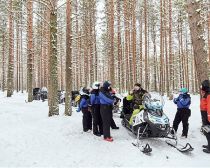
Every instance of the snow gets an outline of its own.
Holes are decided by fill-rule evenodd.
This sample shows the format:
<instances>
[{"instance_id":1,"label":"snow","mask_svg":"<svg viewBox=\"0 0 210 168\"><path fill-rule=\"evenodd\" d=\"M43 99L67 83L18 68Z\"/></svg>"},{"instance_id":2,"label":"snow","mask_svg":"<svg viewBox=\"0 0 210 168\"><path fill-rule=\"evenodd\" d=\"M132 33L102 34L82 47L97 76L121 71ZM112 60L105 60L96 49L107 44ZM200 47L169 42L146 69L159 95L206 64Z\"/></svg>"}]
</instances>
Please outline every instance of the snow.
<instances>
[{"instance_id":1,"label":"snow","mask_svg":"<svg viewBox=\"0 0 210 168\"><path fill-rule=\"evenodd\" d=\"M59 167L140 167L145 166L178 167L198 167L209 167L209 155L202 152L202 145L207 143L205 137L200 133L201 119L199 109L199 96L192 96L192 115L190 119L189 141L195 149L192 153L187 155L180 153L175 149L168 146L163 139L154 139L148 141L153 149L152 155L148 156L142 153L130 143L135 142L135 138L131 133L121 126L118 114L115 114L114 118L117 124L121 128L118 130L110 130L115 141L111 143L102 140L102 137L96 137L89 133L82 133L82 114L74 111L72 117L63 116L64 106L60 104L60 115L48 118L48 109L47 102L35 101L31 103L25 103L27 96L27 94L16 93L12 98L6 98L6 93L0 92L0 167ZM170 101L165 98L165 111L172 123L176 110L176 106ZM180 138L181 130L181 123L180 125L178 135Z\"/></svg>"}]
</instances>

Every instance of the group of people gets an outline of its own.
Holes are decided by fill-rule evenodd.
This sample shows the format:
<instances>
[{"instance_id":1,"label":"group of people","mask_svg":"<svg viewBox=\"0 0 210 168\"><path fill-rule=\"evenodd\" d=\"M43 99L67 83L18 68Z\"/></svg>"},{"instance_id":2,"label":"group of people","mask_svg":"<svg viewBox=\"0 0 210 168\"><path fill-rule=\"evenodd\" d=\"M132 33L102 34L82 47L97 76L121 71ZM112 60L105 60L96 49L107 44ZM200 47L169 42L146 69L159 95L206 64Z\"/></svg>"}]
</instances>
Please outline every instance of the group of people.
<instances>
[{"instance_id":1,"label":"group of people","mask_svg":"<svg viewBox=\"0 0 210 168\"><path fill-rule=\"evenodd\" d=\"M99 82L94 82L91 91L86 88L82 88L81 99L79 105L78 113L81 110L83 113L83 129L86 133L86 131L92 130L92 117L93 119L93 134L97 136L103 135L105 140L110 142L114 141L110 133L110 127L114 129L120 129L116 125L113 119L113 112L112 114L113 105L116 101L113 90L109 81L105 81L102 86ZM188 135L189 125L189 118L191 115L190 104L191 106L191 98L187 88L181 88L179 96L172 101L177 105L177 111L173 123L173 128L172 133L176 134L179 125L182 121L183 129L181 137L186 139ZM204 80L201 85L201 94L200 107L202 119L202 133L206 136L208 144L203 146L203 152L210 153L210 80ZM130 119L132 122L132 115L135 115L135 111L137 111L142 108L143 100L143 96L149 92L143 89L139 83L136 83L133 90L129 94L128 96L123 99L123 112L131 114Z\"/></svg>"},{"instance_id":2,"label":"group of people","mask_svg":"<svg viewBox=\"0 0 210 168\"><path fill-rule=\"evenodd\" d=\"M115 92L111 87L111 82L107 81L105 81L102 86L100 82L94 82L92 86L91 90L87 88L82 88L80 92L81 97L80 100L79 107L77 111L78 112L82 111L83 115L83 131L85 132L89 132L93 130L93 134L97 136L101 136L102 135L104 136L104 140L107 141L112 142L113 138L110 133L110 128L115 129L120 129L116 125L113 119L113 112L112 114L113 105L117 100L115 97Z\"/></svg>"}]
</instances>

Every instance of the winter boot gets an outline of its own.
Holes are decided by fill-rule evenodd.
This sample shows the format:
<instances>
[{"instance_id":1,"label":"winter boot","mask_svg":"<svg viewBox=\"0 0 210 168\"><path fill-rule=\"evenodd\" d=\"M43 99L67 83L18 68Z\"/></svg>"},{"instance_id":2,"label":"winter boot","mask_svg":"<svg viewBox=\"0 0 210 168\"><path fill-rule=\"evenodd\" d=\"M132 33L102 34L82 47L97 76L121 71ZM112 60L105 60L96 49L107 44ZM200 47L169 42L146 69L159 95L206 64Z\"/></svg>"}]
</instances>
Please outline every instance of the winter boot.
<instances>
[{"instance_id":1,"label":"winter boot","mask_svg":"<svg viewBox=\"0 0 210 168\"><path fill-rule=\"evenodd\" d=\"M207 149L208 147L208 145L203 145L202 147Z\"/></svg>"},{"instance_id":2,"label":"winter boot","mask_svg":"<svg viewBox=\"0 0 210 168\"><path fill-rule=\"evenodd\" d=\"M210 154L210 150L207 148L208 149L203 149L203 152Z\"/></svg>"},{"instance_id":3,"label":"winter boot","mask_svg":"<svg viewBox=\"0 0 210 168\"><path fill-rule=\"evenodd\" d=\"M113 138L111 137L109 138L104 138L104 140L109 142L113 142Z\"/></svg>"},{"instance_id":4,"label":"winter boot","mask_svg":"<svg viewBox=\"0 0 210 168\"><path fill-rule=\"evenodd\" d=\"M186 135L182 134L181 137L181 139L186 139L188 137Z\"/></svg>"},{"instance_id":5,"label":"winter boot","mask_svg":"<svg viewBox=\"0 0 210 168\"><path fill-rule=\"evenodd\" d=\"M113 127L112 129L119 129L119 127L115 126L117 127Z\"/></svg>"},{"instance_id":6,"label":"winter boot","mask_svg":"<svg viewBox=\"0 0 210 168\"><path fill-rule=\"evenodd\" d=\"M99 133L94 133L94 135L100 137L102 135Z\"/></svg>"}]
</instances>

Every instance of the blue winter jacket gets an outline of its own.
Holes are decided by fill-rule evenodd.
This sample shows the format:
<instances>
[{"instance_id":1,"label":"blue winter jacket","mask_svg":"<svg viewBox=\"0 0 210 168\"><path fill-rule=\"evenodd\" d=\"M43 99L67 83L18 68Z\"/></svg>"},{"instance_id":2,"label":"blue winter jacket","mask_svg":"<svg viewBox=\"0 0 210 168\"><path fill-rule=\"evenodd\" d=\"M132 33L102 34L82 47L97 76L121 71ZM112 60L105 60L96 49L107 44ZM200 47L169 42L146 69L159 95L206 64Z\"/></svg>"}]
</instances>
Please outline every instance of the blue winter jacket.
<instances>
[{"instance_id":1,"label":"blue winter jacket","mask_svg":"<svg viewBox=\"0 0 210 168\"><path fill-rule=\"evenodd\" d=\"M88 100L84 98L82 98L79 104L79 108L78 111L81 111L83 107L84 108L87 108L88 106Z\"/></svg>"},{"instance_id":2,"label":"blue winter jacket","mask_svg":"<svg viewBox=\"0 0 210 168\"><path fill-rule=\"evenodd\" d=\"M99 93L100 104L105 105L113 105L114 101L114 100L110 93L105 91L102 89Z\"/></svg>"},{"instance_id":3,"label":"blue winter jacket","mask_svg":"<svg viewBox=\"0 0 210 168\"><path fill-rule=\"evenodd\" d=\"M191 102L191 98L189 94L181 94L178 96L179 97L174 99L174 103L177 104L177 108L179 109L180 108L188 108L189 109Z\"/></svg>"},{"instance_id":4,"label":"blue winter jacket","mask_svg":"<svg viewBox=\"0 0 210 168\"><path fill-rule=\"evenodd\" d=\"M90 96L90 104L93 105L99 105L100 103L100 101L99 92L95 91L93 91Z\"/></svg>"}]
</instances>

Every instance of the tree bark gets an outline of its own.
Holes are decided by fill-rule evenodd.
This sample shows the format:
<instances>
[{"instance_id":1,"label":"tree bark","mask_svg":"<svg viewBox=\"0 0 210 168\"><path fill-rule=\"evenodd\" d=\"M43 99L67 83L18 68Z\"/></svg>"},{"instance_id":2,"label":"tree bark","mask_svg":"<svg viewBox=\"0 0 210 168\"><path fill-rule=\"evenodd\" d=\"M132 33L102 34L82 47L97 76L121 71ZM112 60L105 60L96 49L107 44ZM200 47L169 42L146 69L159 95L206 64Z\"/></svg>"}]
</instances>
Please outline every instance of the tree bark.
<instances>
[{"instance_id":1,"label":"tree bark","mask_svg":"<svg viewBox=\"0 0 210 168\"><path fill-rule=\"evenodd\" d=\"M9 56L8 67L7 84L7 97L11 97L13 95L14 87L14 37L13 20L13 7L12 0L10 0L9 3Z\"/></svg>"},{"instance_id":2,"label":"tree bark","mask_svg":"<svg viewBox=\"0 0 210 168\"><path fill-rule=\"evenodd\" d=\"M207 61L207 56L208 58L207 51L204 49L205 45L205 41L203 37L204 33L204 26L202 22L202 18L203 19L200 14L201 5L202 1L191 0L187 0L186 11L187 9L189 25L190 26L191 38L193 47L195 63L199 85L200 85L203 80L205 80L209 79L208 76L209 69Z\"/></svg>"},{"instance_id":3,"label":"tree bark","mask_svg":"<svg viewBox=\"0 0 210 168\"><path fill-rule=\"evenodd\" d=\"M65 104L65 115L70 116L72 115L71 100L72 82L72 21L71 17L72 13L72 2L71 0L67 0L67 4L66 15L67 15L66 22L66 87Z\"/></svg>"},{"instance_id":4,"label":"tree bark","mask_svg":"<svg viewBox=\"0 0 210 168\"><path fill-rule=\"evenodd\" d=\"M58 115L59 115L58 96L57 94L58 90L58 79L57 60L57 0L52 0L51 3L52 1L50 12L50 50L49 69L49 73L50 71L49 80L50 84L49 91L50 98L49 111L49 116Z\"/></svg>"},{"instance_id":5,"label":"tree bark","mask_svg":"<svg viewBox=\"0 0 210 168\"><path fill-rule=\"evenodd\" d=\"M28 83L27 87L28 93L28 102L32 102L33 100L33 90L32 86L33 82L33 2L30 0L28 1L27 2L27 53L28 57L27 62L27 73Z\"/></svg>"}]
</instances>

